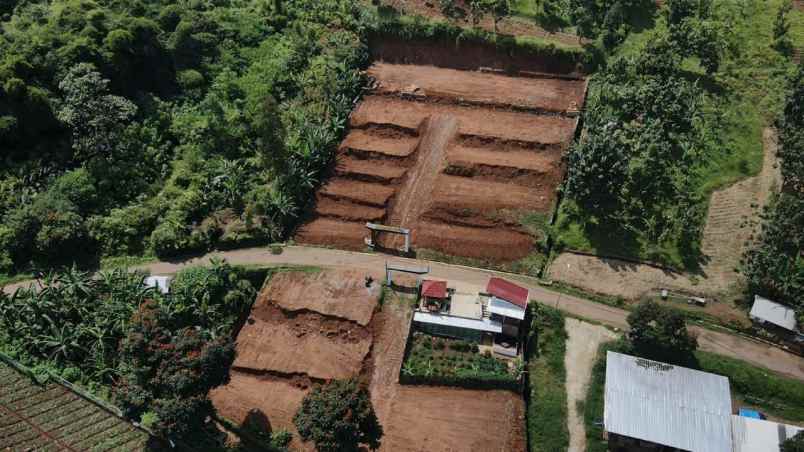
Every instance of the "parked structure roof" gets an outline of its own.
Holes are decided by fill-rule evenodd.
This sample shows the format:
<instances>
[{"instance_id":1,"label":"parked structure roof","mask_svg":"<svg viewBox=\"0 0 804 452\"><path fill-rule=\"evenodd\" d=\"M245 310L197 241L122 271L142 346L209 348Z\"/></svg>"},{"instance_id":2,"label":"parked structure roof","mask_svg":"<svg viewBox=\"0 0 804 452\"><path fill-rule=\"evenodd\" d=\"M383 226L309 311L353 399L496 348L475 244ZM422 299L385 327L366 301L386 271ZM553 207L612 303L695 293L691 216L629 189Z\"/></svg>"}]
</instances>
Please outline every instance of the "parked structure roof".
<instances>
[{"instance_id":1,"label":"parked structure roof","mask_svg":"<svg viewBox=\"0 0 804 452\"><path fill-rule=\"evenodd\" d=\"M449 326L487 332L498 333L502 333L502 325L498 322L486 318L478 320L434 313L420 312L415 312L413 321L418 322L445 326Z\"/></svg>"},{"instance_id":2,"label":"parked structure roof","mask_svg":"<svg viewBox=\"0 0 804 452\"><path fill-rule=\"evenodd\" d=\"M529 291L525 288L519 286L502 278L492 277L487 286L487 292L496 297L507 301L523 308L527 308Z\"/></svg>"},{"instance_id":3,"label":"parked structure roof","mask_svg":"<svg viewBox=\"0 0 804 452\"><path fill-rule=\"evenodd\" d=\"M752 319L770 323L793 332L796 332L796 320L795 311L790 308L757 295L756 294L754 303L750 312L750 316Z\"/></svg>"},{"instance_id":4,"label":"parked structure roof","mask_svg":"<svg viewBox=\"0 0 804 452\"><path fill-rule=\"evenodd\" d=\"M492 313L515 319L523 320L525 316L525 309L520 306L511 303L496 297L492 297L489 302L489 311Z\"/></svg>"},{"instance_id":5,"label":"parked structure roof","mask_svg":"<svg viewBox=\"0 0 804 452\"><path fill-rule=\"evenodd\" d=\"M802 428L790 425L782 424L765 420L757 419L734 415L732 418L732 431L734 447L734 452L779 452L781 444L787 439L792 437L802 430Z\"/></svg>"},{"instance_id":6,"label":"parked structure roof","mask_svg":"<svg viewBox=\"0 0 804 452\"><path fill-rule=\"evenodd\" d=\"M442 299L447 297L447 285L446 281L423 280L422 283L422 296L426 297L437 298L442 298Z\"/></svg>"},{"instance_id":7,"label":"parked structure roof","mask_svg":"<svg viewBox=\"0 0 804 452\"><path fill-rule=\"evenodd\" d=\"M169 292L171 278L167 276L147 276L144 281L145 286L150 288L154 288L161 293L165 294Z\"/></svg>"},{"instance_id":8,"label":"parked structure roof","mask_svg":"<svg viewBox=\"0 0 804 452\"><path fill-rule=\"evenodd\" d=\"M728 379L721 376L608 351L607 355L604 423L607 432L694 452L732 452L731 427L731 400Z\"/></svg>"}]
</instances>

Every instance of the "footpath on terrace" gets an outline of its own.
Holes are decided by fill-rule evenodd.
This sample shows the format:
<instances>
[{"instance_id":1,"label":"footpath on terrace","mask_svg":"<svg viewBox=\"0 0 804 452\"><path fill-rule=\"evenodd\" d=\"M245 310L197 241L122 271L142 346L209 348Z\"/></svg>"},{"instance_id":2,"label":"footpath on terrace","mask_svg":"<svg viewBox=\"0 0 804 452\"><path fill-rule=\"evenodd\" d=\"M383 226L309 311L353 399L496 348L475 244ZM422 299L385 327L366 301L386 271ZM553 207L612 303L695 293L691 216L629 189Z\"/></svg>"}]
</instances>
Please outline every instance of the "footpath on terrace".
<instances>
[{"instance_id":1,"label":"footpath on terrace","mask_svg":"<svg viewBox=\"0 0 804 452\"><path fill-rule=\"evenodd\" d=\"M314 266L332 268L348 268L374 273L383 271L386 262L399 262L420 266L430 266L431 277L476 285L485 286L490 276L499 272L391 256L303 246L286 246L282 254L275 255L267 248L254 248L210 253L203 256L172 262L158 262L136 267L156 275L170 275L187 266L207 264L213 258L225 259L232 264L261 266L284 265ZM804 358L784 351L776 347L735 335L692 326L690 330L698 335L700 349L745 361L793 378L804 381ZM510 276L529 289L531 299L543 304L558 308L570 315L624 330L628 327L626 319L628 311L605 305L589 300L552 291L540 286L534 278L517 275ZM4 292L11 294L19 287L30 285L31 281L4 286Z\"/></svg>"}]
</instances>

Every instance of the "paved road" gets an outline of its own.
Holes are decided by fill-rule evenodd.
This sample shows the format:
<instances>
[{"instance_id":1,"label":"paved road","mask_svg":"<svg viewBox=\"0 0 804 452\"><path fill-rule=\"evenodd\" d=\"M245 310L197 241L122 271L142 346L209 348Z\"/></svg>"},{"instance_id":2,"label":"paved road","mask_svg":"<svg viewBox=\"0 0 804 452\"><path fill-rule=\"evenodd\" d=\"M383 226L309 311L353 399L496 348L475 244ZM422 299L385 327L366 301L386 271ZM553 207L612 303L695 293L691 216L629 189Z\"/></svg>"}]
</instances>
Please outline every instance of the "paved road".
<instances>
[{"instance_id":1,"label":"paved road","mask_svg":"<svg viewBox=\"0 0 804 452\"><path fill-rule=\"evenodd\" d=\"M386 261L416 266L430 266L432 277L476 285L485 286L490 276L497 272L419 260L312 247L288 246L281 255L273 255L267 248L255 248L211 253L202 257L176 262L159 262L138 267L154 274L167 275L175 273L183 267L208 263L211 258L224 258L232 264L245 265L305 265L337 268L341 267L360 269L377 274L383 273ZM700 349L743 360L794 378L804 381L804 358L786 352L776 347L742 337L692 326L691 330L698 334ZM540 286L535 279L516 275L511 277L530 289L531 298L543 304L559 308L571 315L621 329L627 329L627 311L584 299L559 293ZM3 291L10 293L29 282L5 286Z\"/></svg>"}]
</instances>

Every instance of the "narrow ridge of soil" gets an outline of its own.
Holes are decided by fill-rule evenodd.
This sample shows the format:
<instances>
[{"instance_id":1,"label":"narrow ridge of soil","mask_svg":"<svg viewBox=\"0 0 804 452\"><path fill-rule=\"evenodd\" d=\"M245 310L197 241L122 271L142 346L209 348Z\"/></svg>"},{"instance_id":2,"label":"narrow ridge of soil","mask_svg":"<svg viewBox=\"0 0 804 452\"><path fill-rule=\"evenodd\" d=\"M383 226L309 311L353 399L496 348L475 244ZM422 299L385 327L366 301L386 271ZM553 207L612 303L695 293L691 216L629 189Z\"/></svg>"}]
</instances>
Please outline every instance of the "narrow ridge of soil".
<instances>
[{"instance_id":1,"label":"narrow ridge of soil","mask_svg":"<svg viewBox=\"0 0 804 452\"><path fill-rule=\"evenodd\" d=\"M389 211L388 222L392 225L409 229L419 217L425 208L425 201L431 194L438 175L444 163L447 145L457 132L458 123L454 117L437 115L427 119L422 127L423 131L417 150L417 158L415 164L407 173L404 181ZM398 247L403 239L401 236L386 237L382 243L384 247L391 249Z\"/></svg>"}]
</instances>

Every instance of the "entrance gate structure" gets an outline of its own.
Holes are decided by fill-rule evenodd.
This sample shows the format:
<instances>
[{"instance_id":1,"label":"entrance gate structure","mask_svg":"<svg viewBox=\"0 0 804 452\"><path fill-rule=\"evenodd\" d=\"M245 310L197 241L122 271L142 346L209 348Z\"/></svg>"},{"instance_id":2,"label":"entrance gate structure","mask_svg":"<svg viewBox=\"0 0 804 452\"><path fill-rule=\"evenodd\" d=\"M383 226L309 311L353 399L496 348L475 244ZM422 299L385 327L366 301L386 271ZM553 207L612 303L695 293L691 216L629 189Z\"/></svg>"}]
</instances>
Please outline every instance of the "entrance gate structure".
<instances>
[{"instance_id":1,"label":"entrance gate structure","mask_svg":"<svg viewBox=\"0 0 804 452\"><path fill-rule=\"evenodd\" d=\"M386 262L386 279L388 286L395 287L393 280L393 272L398 272L416 275L416 281L417 281L415 289L417 293L422 283L423 276L430 273L430 267L407 267L397 264Z\"/></svg>"},{"instance_id":2,"label":"entrance gate structure","mask_svg":"<svg viewBox=\"0 0 804 452\"><path fill-rule=\"evenodd\" d=\"M410 229L383 225L371 223L365 223L370 232L370 237L366 238L365 241L366 245L374 249L379 248L378 237L378 233L389 233L403 235L404 237L404 246L397 251L407 255L410 251Z\"/></svg>"}]
</instances>

